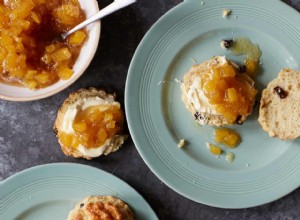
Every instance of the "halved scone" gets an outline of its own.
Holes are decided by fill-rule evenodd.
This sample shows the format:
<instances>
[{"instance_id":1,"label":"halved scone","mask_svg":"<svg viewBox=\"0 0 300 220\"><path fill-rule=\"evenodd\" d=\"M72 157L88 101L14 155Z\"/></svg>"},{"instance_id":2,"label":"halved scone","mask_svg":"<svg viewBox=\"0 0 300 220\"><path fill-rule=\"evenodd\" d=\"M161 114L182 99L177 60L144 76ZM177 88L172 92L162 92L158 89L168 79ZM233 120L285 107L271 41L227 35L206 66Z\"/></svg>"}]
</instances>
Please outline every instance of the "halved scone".
<instances>
[{"instance_id":1,"label":"halved scone","mask_svg":"<svg viewBox=\"0 0 300 220\"><path fill-rule=\"evenodd\" d=\"M291 140L300 137L300 71L296 71L291 69L286 68L281 70L278 75L278 77L269 83L266 89L263 90L262 95L260 102L260 106L258 122L259 122L263 130L264 130L268 133L270 137L277 137L283 140Z\"/></svg>"},{"instance_id":2,"label":"halved scone","mask_svg":"<svg viewBox=\"0 0 300 220\"><path fill-rule=\"evenodd\" d=\"M217 126L230 125L236 123L240 124L245 121L247 117L252 113L253 106L255 102L255 98L257 91L254 85L254 81L245 73L241 72L236 64L228 60L223 56L216 56L211 59L202 63L192 66L189 71L185 74L181 85L182 99L188 111L192 113L197 122L202 125L210 125Z\"/></svg>"},{"instance_id":3,"label":"halved scone","mask_svg":"<svg viewBox=\"0 0 300 220\"><path fill-rule=\"evenodd\" d=\"M111 196L88 196L80 202L76 204L75 208L69 213L67 220L134 220L134 215L132 211L127 204L123 201L115 197Z\"/></svg>"},{"instance_id":4,"label":"halved scone","mask_svg":"<svg viewBox=\"0 0 300 220\"><path fill-rule=\"evenodd\" d=\"M61 146L63 152L68 156L90 159L97 157L103 154L106 155L119 149L129 135L122 135L123 130L124 116L120 103L115 101L115 94L109 94L102 90L98 90L95 88L91 88L87 89L81 89L76 92L70 94L61 107L58 112L56 120L54 124L54 130Z\"/></svg>"}]
</instances>

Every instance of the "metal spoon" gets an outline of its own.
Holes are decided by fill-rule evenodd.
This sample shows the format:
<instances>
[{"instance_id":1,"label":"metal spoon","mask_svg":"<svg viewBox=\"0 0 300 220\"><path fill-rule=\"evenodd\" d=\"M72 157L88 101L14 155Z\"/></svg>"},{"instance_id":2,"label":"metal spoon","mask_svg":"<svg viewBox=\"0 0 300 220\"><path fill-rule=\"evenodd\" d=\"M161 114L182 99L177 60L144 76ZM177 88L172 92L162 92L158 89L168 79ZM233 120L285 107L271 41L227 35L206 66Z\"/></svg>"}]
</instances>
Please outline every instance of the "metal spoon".
<instances>
[{"instance_id":1,"label":"metal spoon","mask_svg":"<svg viewBox=\"0 0 300 220\"><path fill-rule=\"evenodd\" d=\"M102 18L114 12L131 4L136 2L136 0L115 0L115 1L106 7L101 10L97 13L89 18L83 22L79 24L72 29L66 32L61 34L62 39L66 39L66 37L78 30L93 22Z\"/></svg>"}]
</instances>

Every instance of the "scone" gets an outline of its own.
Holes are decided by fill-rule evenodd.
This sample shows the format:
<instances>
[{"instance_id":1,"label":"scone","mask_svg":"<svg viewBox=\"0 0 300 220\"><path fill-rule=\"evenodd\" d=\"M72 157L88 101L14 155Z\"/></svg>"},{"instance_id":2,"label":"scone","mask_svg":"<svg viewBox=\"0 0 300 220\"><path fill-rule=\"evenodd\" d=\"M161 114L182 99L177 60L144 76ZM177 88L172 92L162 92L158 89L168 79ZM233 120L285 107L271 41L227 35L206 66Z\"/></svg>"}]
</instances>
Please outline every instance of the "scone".
<instances>
[{"instance_id":1,"label":"scone","mask_svg":"<svg viewBox=\"0 0 300 220\"><path fill-rule=\"evenodd\" d=\"M82 201L78 203L75 207L69 214L67 220L134 220L134 215L132 211L126 203L119 199L112 196L88 196Z\"/></svg>"},{"instance_id":2,"label":"scone","mask_svg":"<svg viewBox=\"0 0 300 220\"><path fill-rule=\"evenodd\" d=\"M263 129L268 133L270 137L277 137L283 140L289 140L298 138L300 135L300 71L296 71L288 68L287 69L283 69L279 72L278 77L269 83L266 89L263 90L262 95L260 102L259 116L258 121Z\"/></svg>"},{"instance_id":3,"label":"scone","mask_svg":"<svg viewBox=\"0 0 300 220\"><path fill-rule=\"evenodd\" d=\"M54 126L54 130L61 146L63 152L68 156L90 159L97 157L103 154L106 155L119 149L128 136L122 134L124 118L123 112L119 103L115 101L115 94L108 94L104 91L93 88L81 89L78 91L70 94L68 98L64 102L62 106L59 110L57 116Z\"/></svg>"},{"instance_id":4,"label":"scone","mask_svg":"<svg viewBox=\"0 0 300 220\"><path fill-rule=\"evenodd\" d=\"M200 64L195 65L185 74L181 85L182 99L188 111L192 113L197 122L202 125L212 125L217 126L230 125L236 123L241 125L251 113L255 102L255 98L257 91L254 86L254 82L246 73L242 73L236 64L228 60L223 56L217 56Z\"/></svg>"}]
</instances>

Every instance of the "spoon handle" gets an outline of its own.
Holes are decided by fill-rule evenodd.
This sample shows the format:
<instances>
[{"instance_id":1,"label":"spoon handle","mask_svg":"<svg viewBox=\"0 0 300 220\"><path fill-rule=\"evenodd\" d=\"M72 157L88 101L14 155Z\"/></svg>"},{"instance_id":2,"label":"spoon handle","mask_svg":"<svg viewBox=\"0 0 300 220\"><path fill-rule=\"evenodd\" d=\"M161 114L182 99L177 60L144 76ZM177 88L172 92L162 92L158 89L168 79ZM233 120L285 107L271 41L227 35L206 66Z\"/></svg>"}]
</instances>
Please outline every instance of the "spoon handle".
<instances>
[{"instance_id":1,"label":"spoon handle","mask_svg":"<svg viewBox=\"0 0 300 220\"><path fill-rule=\"evenodd\" d=\"M135 0L115 0L114 2L102 9L97 13L89 18L83 22L79 24L72 29L66 32L61 34L62 38L64 39L71 34L80 29L91 23L104 17L114 12L131 4L137 1Z\"/></svg>"}]
</instances>

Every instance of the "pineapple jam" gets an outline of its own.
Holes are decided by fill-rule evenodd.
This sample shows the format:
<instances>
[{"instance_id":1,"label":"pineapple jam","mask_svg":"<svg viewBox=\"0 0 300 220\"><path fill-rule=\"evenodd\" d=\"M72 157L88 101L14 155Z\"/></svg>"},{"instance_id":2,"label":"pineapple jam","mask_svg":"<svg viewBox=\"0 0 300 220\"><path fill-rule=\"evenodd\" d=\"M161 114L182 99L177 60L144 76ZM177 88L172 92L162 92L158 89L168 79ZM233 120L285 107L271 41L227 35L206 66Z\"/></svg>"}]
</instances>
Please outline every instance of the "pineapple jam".
<instances>
[{"instance_id":1,"label":"pineapple jam","mask_svg":"<svg viewBox=\"0 0 300 220\"><path fill-rule=\"evenodd\" d=\"M85 20L85 15L80 6L78 0L53 0L49 1L43 0L0 0L0 14L1 18L0 27L0 82L16 86L25 86L32 90L46 87L51 85L60 80L67 80L72 76L73 72L72 68L88 35L85 30L80 30L72 34L65 40L53 40L62 33L68 30Z\"/></svg>"},{"instance_id":2,"label":"pineapple jam","mask_svg":"<svg viewBox=\"0 0 300 220\"><path fill-rule=\"evenodd\" d=\"M85 104L81 104L81 102L76 102L69 107L64 116L61 130L58 134L59 142L64 145L78 150L92 157L101 155L106 148L105 147L114 136L120 134L122 131L124 120L124 116L119 103L115 102L109 104L101 99L93 97L85 100Z\"/></svg>"},{"instance_id":3,"label":"pineapple jam","mask_svg":"<svg viewBox=\"0 0 300 220\"><path fill-rule=\"evenodd\" d=\"M236 38L228 40L223 40L221 43L221 47L224 49L229 49L231 53L237 56L245 54L246 55L246 59L244 61L244 65L240 67L244 68L244 72L248 74L252 78L256 76L259 64L259 61L262 54L260 49L258 45L251 42L249 38L243 37L238 37L240 38Z\"/></svg>"},{"instance_id":4,"label":"pineapple jam","mask_svg":"<svg viewBox=\"0 0 300 220\"><path fill-rule=\"evenodd\" d=\"M221 144L225 144L227 147L232 148L236 148L239 143L240 143L241 139L240 135L235 130L228 128L218 128L220 129L216 129L214 133L214 140L219 143Z\"/></svg>"},{"instance_id":5,"label":"pineapple jam","mask_svg":"<svg viewBox=\"0 0 300 220\"><path fill-rule=\"evenodd\" d=\"M225 61L223 65L213 66L212 65L211 72L207 78L204 77L204 83L203 90L206 97L209 103L213 106L217 113L223 116L229 124L234 124L241 115L247 115L251 114L253 101L257 93L257 91L254 87L250 86L245 75L238 72L229 62Z\"/></svg>"}]
</instances>

